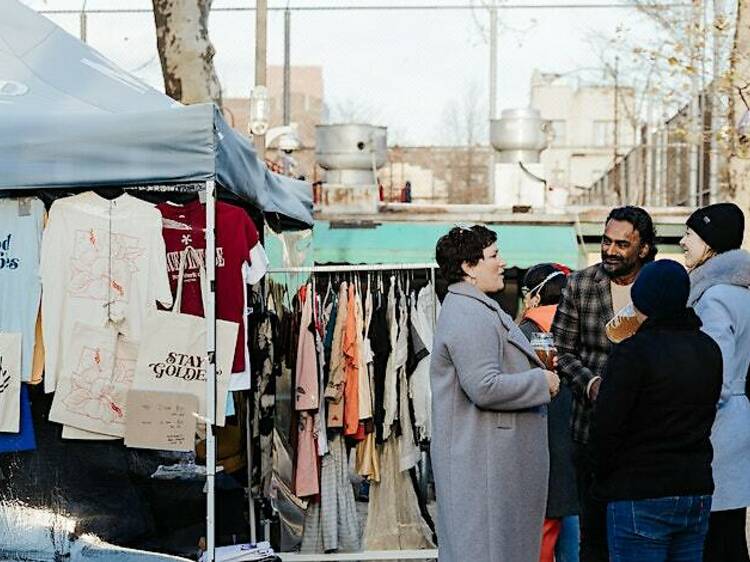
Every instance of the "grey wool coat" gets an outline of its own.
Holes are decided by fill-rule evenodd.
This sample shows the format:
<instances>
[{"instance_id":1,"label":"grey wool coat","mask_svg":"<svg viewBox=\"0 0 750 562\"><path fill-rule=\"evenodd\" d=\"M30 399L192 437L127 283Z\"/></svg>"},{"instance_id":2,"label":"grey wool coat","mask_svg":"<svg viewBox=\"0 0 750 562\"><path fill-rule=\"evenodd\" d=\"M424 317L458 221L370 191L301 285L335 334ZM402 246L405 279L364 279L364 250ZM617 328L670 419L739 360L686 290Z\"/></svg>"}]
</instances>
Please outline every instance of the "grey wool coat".
<instances>
[{"instance_id":1,"label":"grey wool coat","mask_svg":"<svg viewBox=\"0 0 750 562\"><path fill-rule=\"evenodd\" d=\"M550 396L542 366L522 332L496 302L470 284L462 282L450 286L438 320L431 363L433 434L431 450L437 497L437 525L440 562L538 562L546 502L549 466L546 411Z\"/></svg>"}]
</instances>

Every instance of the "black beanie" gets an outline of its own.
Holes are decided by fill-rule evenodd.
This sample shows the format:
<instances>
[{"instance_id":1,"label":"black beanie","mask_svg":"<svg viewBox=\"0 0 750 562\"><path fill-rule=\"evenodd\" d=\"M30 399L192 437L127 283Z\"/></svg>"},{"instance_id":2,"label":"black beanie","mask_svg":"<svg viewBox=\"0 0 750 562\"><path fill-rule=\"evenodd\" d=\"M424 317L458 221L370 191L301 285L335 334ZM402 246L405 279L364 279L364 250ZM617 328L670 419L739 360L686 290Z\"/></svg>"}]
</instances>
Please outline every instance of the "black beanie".
<instances>
[{"instance_id":1,"label":"black beanie","mask_svg":"<svg viewBox=\"0 0 750 562\"><path fill-rule=\"evenodd\" d=\"M662 259L650 263L642 268L631 290L631 298L634 306L645 315L651 317L667 317L675 315L683 311L686 307L690 289L690 282L688 274L684 266L675 261L667 259Z\"/></svg>"},{"instance_id":2,"label":"black beanie","mask_svg":"<svg viewBox=\"0 0 750 562\"><path fill-rule=\"evenodd\" d=\"M736 205L732 203L718 203L699 209L692 214L687 221L687 226L697 233L704 242L712 249L718 253L740 248L742 244L744 232L744 216L742 210Z\"/></svg>"}]
</instances>

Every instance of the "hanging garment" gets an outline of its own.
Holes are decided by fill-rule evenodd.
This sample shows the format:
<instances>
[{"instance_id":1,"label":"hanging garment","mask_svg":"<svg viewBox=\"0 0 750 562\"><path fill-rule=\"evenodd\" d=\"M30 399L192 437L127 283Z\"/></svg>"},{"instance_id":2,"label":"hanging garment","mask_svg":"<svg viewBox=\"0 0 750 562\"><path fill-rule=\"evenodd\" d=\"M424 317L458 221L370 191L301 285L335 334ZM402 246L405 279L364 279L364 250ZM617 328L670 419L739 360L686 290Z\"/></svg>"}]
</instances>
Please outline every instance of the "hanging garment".
<instances>
[{"instance_id":1,"label":"hanging garment","mask_svg":"<svg viewBox=\"0 0 750 562\"><path fill-rule=\"evenodd\" d=\"M41 383L43 378L45 355L42 329L41 310L41 306L40 306L36 322L35 331L35 339L33 351L31 377L29 381L30 385L36 385Z\"/></svg>"},{"instance_id":2,"label":"hanging garment","mask_svg":"<svg viewBox=\"0 0 750 562\"><path fill-rule=\"evenodd\" d=\"M325 392L325 396L328 401L327 427L332 428L342 428L344 424L344 395L345 379L343 345L343 337L347 319L348 303L348 290L346 282L342 282L339 288L338 306L332 344L329 377Z\"/></svg>"},{"instance_id":3,"label":"hanging garment","mask_svg":"<svg viewBox=\"0 0 750 562\"><path fill-rule=\"evenodd\" d=\"M255 312L250 323L251 361L253 380L257 382L253 386L252 459L252 491L254 496L258 497L266 494L270 483L273 465L273 431L275 420L276 378L280 371L280 366L275 360L275 342L277 341L279 321L270 296L266 307L262 306L263 296L260 291L260 286L255 286L250 293L250 305Z\"/></svg>"},{"instance_id":4,"label":"hanging garment","mask_svg":"<svg viewBox=\"0 0 750 562\"><path fill-rule=\"evenodd\" d=\"M364 538L364 546L366 550L398 550L434 548L431 530L421 515L416 494L409 473L399 469L399 458L398 445L395 437L390 437L382 447L381 460L381 482L371 484L369 496L369 506Z\"/></svg>"},{"instance_id":5,"label":"hanging garment","mask_svg":"<svg viewBox=\"0 0 750 562\"><path fill-rule=\"evenodd\" d=\"M358 328L356 319L357 297L354 286L349 285L346 321L342 344L344 359L345 385L344 390L344 434L353 436L357 434L359 429L359 374L361 362L359 344Z\"/></svg>"},{"instance_id":6,"label":"hanging garment","mask_svg":"<svg viewBox=\"0 0 750 562\"><path fill-rule=\"evenodd\" d=\"M357 293L356 300L356 329L357 345L359 350L358 387L358 395L359 417L360 422L364 420L372 418L372 393L370 385L370 380L368 364L372 362L372 353L369 347L369 341L365 336L368 327L365 322L365 312L363 309L361 295ZM372 304L372 298L369 290L365 298L369 300L369 306L366 301L365 305L371 308Z\"/></svg>"},{"instance_id":7,"label":"hanging garment","mask_svg":"<svg viewBox=\"0 0 750 562\"><path fill-rule=\"evenodd\" d=\"M395 276L391 276L387 302L387 323L389 327L389 345L392 351L388 358L385 374L383 403L384 415L382 437L385 442L391 434L394 421L398 418L398 396L397 387L398 383L397 368L397 361L399 354L398 346L399 326L396 313L397 304L395 290L396 280Z\"/></svg>"},{"instance_id":8,"label":"hanging garment","mask_svg":"<svg viewBox=\"0 0 750 562\"><path fill-rule=\"evenodd\" d=\"M243 270L248 263L264 269L266 264L260 258L251 264L251 251L256 247L259 237L254 223L242 208L219 201L216 205L216 293L222 297L216 299L216 318L238 323L240 327L238 331L231 372L243 372L245 368L245 331L244 317L245 283L243 279ZM186 205L160 204L156 206L164 218L163 236L166 246L170 285L175 292L181 253L189 246L197 250L197 258L189 258L185 274L182 309L178 312L200 316L204 316L198 273L199 261L204 261L206 216L205 204L197 200ZM251 273L249 277L253 279L258 277Z\"/></svg>"},{"instance_id":9,"label":"hanging garment","mask_svg":"<svg viewBox=\"0 0 750 562\"><path fill-rule=\"evenodd\" d=\"M398 380L399 424L400 433L398 437L400 470L406 471L416 466L421 454L415 442L410 409L408 389L407 364L409 353L409 327L410 323L409 310L406 293L401 293L399 297L399 334L396 349L396 364Z\"/></svg>"},{"instance_id":10,"label":"hanging garment","mask_svg":"<svg viewBox=\"0 0 750 562\"><path fill-rule=\"evenodd\" d=\"M361 550L361 530L353 490L348 476L344 438L340 435L336 435L329 444L330 452L322 459L320 501L310 504L305 520L304 535L301 549L301 553L318 553L334 551L341 552L356 552Z\"/></svg>"},{"instance_id":11,"label":"hanging garment","mask_svg":"<svg viewBox=\"0 0 750 562\"><path fill-rule=\"evenodd\" d=\"M318 369L317 374L318 391L321 392L325 385L325 351L323 339L325 327L326 323L330 317L332 305L329 305L326 311L321 312L318 316L318 321L315 322L315 343L317 355L317 365ZM323 398L318 400L318 413L316 421L319 425L316 432L319 436L318 443L318 453L321 458L328 453L327 427L326 420L326 402ZM320 299L316 296L318 303Z\"/></svg>"},{"instance_id":12,"label":"hanging garment","mask_svg":"<svg viewBox=\"0 0 750 562\"><path fill-rule=\"evenodd\" d=\"M18 433L20 429L20 419L21 415L20 406L22 351L22 334L18 333L0 332L0 432Z\"/></svg>"},{"instance_id":13,"label":"hanging garment","mask_svg":"<svg viewBox=\"0 0 750 562\"><path fill-rule=\"evenodd\" d=\"M300 498L317 495L319 491L319 483L318 460L315 427L315 415L311 412L303 411L298 413L298 434L295 479L295 494Z\"/></svg>"},{"instance_id":14,"label":"hanging garment","mask_svg":"<svg viewBox=\"0 0 750 562\"><path fill-rule=\"evenodd\" d=\"M435 296L433 286L429 284L421 289L412 307L411 316L412 325L421 343L424 347L428 355L419 360L409 379L409 394L411 398L414 411L414 424L417 430L417 437L419 442L426 442L431 440L431 402L432 398L429 371L430 360L429 355L431 353L435 318L433 314L435 307Z\"/></svg>"},{"instance_id":15,"label":"hanging garment","mask_svg":"<svg viewBox=\"0 0 750 562\"><path fill-rule=\"evenodd\" d=\"M36 339L35 331L41 296L41 284L39 276L41 245L45 211L42 201L37 198L2 198L0 202L0 332L20 333L21 337L21 381L28 382L32 377L33 354Z\"/></svg>"},{"instance_id":16,"label":"hanging garment","mask_svg":"<svg viewBox=\"0 0 750 562\"><path fill-rule=\"evenodd\" d=\"M161 215L152 205L126 194L109 201L93 192L87 192L57 200L51 207L48 223L43 235L40 272L43 286L42 303L42 318L45 347L45 392L54 392L58 375L66 363L74 323L81 322L94 326L115 325L114 329L133 341L140 341L146 312L156 309L156 301L171 307L172 297L168 281L165 247L161 232Z\"/></svg>"},{"instance_id":17,"label":"hanging garment","mask_svg":"<svg viewBox=\"0 0 750 562\"><path fill-rule=\"evenodd\" d=\"M310 285L306 285L301 293L303 301L297 349L296 368L295 409L299 411L317 409L319 404L319 381L317 361L317 352L315 340L315 333L316 329L313 319L313 309L315 296Z\"/></svg>"},{"instance_id":18,"label":"hanging garment","mask_svg":"<svg viewBox=\"0 0 750 562\"><path fill-rule=\"evenodd\" d=\"M386 369L391 355L390 330L387 319L387 310L388 302L386 297L380 301L373 314L369 338L374 356L373 361L373 380L372 384L374 399L373 414L376 436L376 443L383 444L383 427L385 416L384 402Z\"/></svg>"},{"instance_id":19,"label":"hanging garment","mask_svg":"<svg viewBox=\"0 0 750 562\"><path fill-rule=\"evenodd\" d=\"M22 383L20 395L20 424L18 433L0 433L0 453L30 451L36 449L36 441L31 409L31 402L29 396L28 386Z\"/></svg>"},{"instance_id":20,"label":"hanging garment","mask_svg":"<svg viewBox=\"0 0 750 562\"><path fill-rule=\"evenodd\" d=\"M356 455L355 470L358 475L368 479L371 482L380 482L380 460L378 451L376 445L376 436L374 431L369 431L363 440L358 442L356 448Z\"/></svg>"}]
</instances>

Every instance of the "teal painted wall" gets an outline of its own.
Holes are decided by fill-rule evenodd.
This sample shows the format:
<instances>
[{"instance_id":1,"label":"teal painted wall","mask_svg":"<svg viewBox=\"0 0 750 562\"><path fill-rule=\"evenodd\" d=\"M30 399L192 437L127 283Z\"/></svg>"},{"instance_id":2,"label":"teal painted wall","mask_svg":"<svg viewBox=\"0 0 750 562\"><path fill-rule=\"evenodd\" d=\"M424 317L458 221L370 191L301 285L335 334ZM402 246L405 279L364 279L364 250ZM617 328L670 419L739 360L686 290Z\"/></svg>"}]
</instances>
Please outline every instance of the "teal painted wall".
<instances>
[{"instance_id":1,"label":"teal painted wall","mask_svg":"<svg viewBox=\"0 0 750 562\"><path fill-rule=\"evenodd\" d=\"M315 223L313 234L314 259L317 264L334 263L425 263L434 261L434 251L437 240L455 225L451 223L407 222L386 222L369 227L361 226L331 228L330 222L319 221ZM489 225L498 235L498 244L503 257L510 267L526 268L537 263L554 261L564 263L574 268L585 265L585 258L577 243L574 227L570 225L514 225Z\"/></svg>"}]
</instances>

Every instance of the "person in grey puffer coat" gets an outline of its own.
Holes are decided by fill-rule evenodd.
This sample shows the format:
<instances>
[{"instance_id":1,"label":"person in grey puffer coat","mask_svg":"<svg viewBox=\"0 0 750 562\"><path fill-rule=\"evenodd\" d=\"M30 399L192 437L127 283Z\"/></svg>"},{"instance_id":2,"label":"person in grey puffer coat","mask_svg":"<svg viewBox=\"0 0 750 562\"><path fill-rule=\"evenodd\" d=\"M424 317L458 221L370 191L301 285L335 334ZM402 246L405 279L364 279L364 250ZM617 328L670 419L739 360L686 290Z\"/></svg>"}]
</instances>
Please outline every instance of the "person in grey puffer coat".
<instances>
[{"instance_id":1,"label":"person in grey puffer coat","mask_svg":"<svg viewBox=\"0 0 750 562\"><path fill-rule=\"evenodd\" d=\"M685 254L685 262L690 272L691 290L688 304L693 307L703 322L703 330L717 342L722 352L723 366L723 384L711 436L714 453L712 465L715 488L712 503L712 511L704 551L704 562L749 562L745 533L746 510L750 503L750 402L745 394L746 379L750 362L750 253L740 249L744 233L744 217L740 208L730 202L707 206L694 212L687 221L687 232L680 242Z\"/></svg>"}]
</instances>

